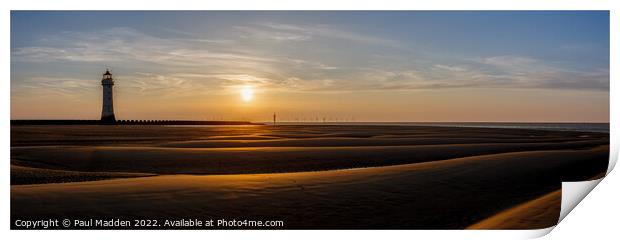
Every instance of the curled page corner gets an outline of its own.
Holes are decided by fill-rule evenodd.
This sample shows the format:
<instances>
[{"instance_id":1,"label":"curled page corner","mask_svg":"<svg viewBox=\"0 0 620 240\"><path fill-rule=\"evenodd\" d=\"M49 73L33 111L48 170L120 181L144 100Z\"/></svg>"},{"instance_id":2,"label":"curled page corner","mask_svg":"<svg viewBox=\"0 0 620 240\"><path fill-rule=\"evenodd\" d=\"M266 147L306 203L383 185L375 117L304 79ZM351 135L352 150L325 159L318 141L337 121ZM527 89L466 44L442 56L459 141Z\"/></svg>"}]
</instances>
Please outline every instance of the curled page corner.
<instances>
[{"instance_id":1,"label":"curled page corner","mask_svg":"<svg viewBox=\"0 0 620 240\"><path fill-rule=\"evenodd\" d=\"M485 239L494 240L498 239L509 240L516 240L533 239L537 239L548 235L555 227L555 225L550 227L537 229L528 229L512 230L507 229L477 230L471 230L463 231L459 232L457 236L445 235L438 235L442 237L440 239L444 239L443 237L446 236L446 239L476 239L487 240ZM435 230L429 230L432 231L437 231Z\"/></svg>"},{"instance_id":2,"label":"curled page corner","mask_svg":"<svg viewBox=\"0 0 620 240\"><path fill-rule=\"evenodd\" d=\"M615 166L618 158L619 148L618 150L618 145L613 143L616 143L620 140L617 136L611 135L610 138L610 143L612 143L610 146L609 157L609 163L607 171L607 174L609 174Z\"/></svg>"},{"instance_id":3,"label":"curled page corner","mask_svg":"<svg viewBox=\"0 0 620 240\"><path fill-rule=\"evenodd\" d=\"M540 238L544 236L549 236L546 234L548 234L558 225L555 225L550 227L541 229L532 230L527 234L525 234L522 236L526 238L524 239L536 239Z\"/></svg>"},{"instance_id":4,"label":"curled page corner","mask_svg":"<svg viewBox=\"0 0 620 240\"><path fill-rule=\"evenodd\" d=\"M563 182L562 186L561 209L558 224L592 191L604 178L604 177L594 180L587 181L573 182Z\"/></svg>"},{"instance_id":5,"label":"curled page corner","mask_svg":"<svg viewBox=\"0 0 620 240\"><path fill-rule=\"evenodd\" d=\"M594 180L573 182L562 182L561 209L558 224L598 185L606 176ZM618 146L615 144L611 144L609 154L609 163L606 175L607 175L612 171L616 164L618 156ZM611 141L612 143L618 141ZM553 229L552 227L550 231Z\"/></svg>"}]
</instances>

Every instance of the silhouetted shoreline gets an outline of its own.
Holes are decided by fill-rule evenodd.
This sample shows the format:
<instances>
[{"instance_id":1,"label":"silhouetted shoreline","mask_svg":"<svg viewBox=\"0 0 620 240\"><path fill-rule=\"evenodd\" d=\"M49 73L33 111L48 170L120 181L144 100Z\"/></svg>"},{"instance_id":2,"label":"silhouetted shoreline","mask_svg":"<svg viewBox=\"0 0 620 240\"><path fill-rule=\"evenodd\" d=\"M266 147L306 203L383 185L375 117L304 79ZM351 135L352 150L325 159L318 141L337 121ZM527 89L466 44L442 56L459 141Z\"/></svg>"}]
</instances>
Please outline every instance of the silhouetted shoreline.
<instances>
[{"instance_id":1,"label":"silhouetted shoreline","mask_svg":"<svg viewBox=\"0 0 620 240\"><path fill-rule=\"evenodd\" d=\"M247 121L206 121L184 120L118 120L114 122L107 122L99 120L11 120L11 125L265 125L261 123L255 123Z\"/></svg>"}]
</instances>

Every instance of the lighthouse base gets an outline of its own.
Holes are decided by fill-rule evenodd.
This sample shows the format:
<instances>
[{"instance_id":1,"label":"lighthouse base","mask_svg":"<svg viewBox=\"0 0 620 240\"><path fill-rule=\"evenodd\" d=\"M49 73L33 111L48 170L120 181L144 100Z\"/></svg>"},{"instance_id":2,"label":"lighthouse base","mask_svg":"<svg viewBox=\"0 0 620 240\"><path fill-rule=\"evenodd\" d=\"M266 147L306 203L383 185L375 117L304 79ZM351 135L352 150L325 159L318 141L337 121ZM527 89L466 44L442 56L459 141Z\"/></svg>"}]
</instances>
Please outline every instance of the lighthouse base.
<instances>
[{"instance_id":1,"label":"lighthouse base","mask_svg":"<svg viewBox=\"0 0 620 240\"><path fill-rule=\"evenodd\" d=\"M115 124L116 120L114 115L110 115L106 116L102 116L101 118L101 122L105 124Z\"/></svg>"}]
</instances>

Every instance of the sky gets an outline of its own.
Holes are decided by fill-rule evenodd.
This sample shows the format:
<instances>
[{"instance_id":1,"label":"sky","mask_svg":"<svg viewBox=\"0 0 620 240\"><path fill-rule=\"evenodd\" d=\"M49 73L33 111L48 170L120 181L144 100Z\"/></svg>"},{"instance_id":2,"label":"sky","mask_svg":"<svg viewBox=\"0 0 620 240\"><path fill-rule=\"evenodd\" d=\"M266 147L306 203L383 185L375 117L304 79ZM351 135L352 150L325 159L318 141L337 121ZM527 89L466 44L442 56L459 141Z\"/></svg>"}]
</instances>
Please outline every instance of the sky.
<instances>
[{"instance_id":1,"label":"sky","mask_svg":"<svg viewBox=\"0 0 620 240\"><path fill-rule=\"evenodd\" d=\"M117 119L160 119L269 121L275 112L281 121L311 121L484 122L609 122L609 11L289 11L11 11L11 119L99 119L101 113L102 75L108 67L115 78L114 106Z\"/></svg>"}]
</instances>

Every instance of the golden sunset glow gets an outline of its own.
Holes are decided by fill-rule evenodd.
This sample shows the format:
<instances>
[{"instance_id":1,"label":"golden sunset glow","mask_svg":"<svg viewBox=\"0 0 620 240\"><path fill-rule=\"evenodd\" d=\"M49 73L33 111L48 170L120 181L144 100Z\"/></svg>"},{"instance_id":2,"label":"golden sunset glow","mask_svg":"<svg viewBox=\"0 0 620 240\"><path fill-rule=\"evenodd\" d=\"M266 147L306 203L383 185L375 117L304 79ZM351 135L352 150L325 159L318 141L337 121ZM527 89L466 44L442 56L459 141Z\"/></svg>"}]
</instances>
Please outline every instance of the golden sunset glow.
<instances>
[{"instance_id":1,"label":"golden sunset glow","mask_svg":"<svg viewBox=\"0 0 620 240\"><path fill-rule=\"evenodd\" d=\"M241 99L245 102L249 102L253 100L254 95L254 91L252 87L245 87L240 90Z\"/></svg>"},{"instance_id":2,"label":"golden sunset glow","mask_svg":"<svg viewBox=\"0 0 620 240\"><path fill-rule=\"evenodd\" d=\"M57 1L50 10L14 8L4 12L10 47L5 46L4 79L4 173L10 211L10 230L153 230L280 231L300 229L405 230L522 230L517 234L544 234L557 225L565 213L564 181L601 181L614 165L610 158L617 151L610 115L613 109L610 84L611 58L618 55L611 46L616 9L486 10L393 10L345 8L318 10L259 5L260 10L224 10L192 8L152 10L152 4L143 9L127 10L80 10L85 6ZM358 238L348 230L346 237Z\"/></svg>"},{"instance_id":3,"label":"golden sunset glow","mask_svg":"<svg viewBox=\"0 0 620 240\"><path fill-rule=\"evenodd\" d=\"M329 12L296 12L295 17L283 12L268 12L214 14L206 12L150 12L146 13L120 12L113 14L102 12L60 12L41 14L16 12L11 15L15 25L11 29L12 42L11 49L11 119L99 119L101 112L101 71L109 67L115 78L113 99L115 115L123 119L200 119L271 121L275 111L281 121L354 120L360 122L489 122L609 122L609 30L607 13L559 14L513 12L501 17L488 13L433 13L428 15L412 12L393 15L379 12L353 12L349 15ZM577 21L585 25L567 27L561 23ZM545 30L531 32L531 25Z\"/></svg>"}]
</instances>

